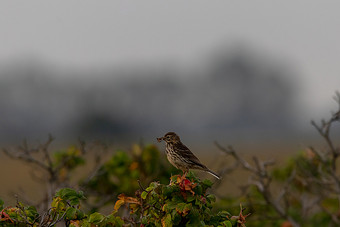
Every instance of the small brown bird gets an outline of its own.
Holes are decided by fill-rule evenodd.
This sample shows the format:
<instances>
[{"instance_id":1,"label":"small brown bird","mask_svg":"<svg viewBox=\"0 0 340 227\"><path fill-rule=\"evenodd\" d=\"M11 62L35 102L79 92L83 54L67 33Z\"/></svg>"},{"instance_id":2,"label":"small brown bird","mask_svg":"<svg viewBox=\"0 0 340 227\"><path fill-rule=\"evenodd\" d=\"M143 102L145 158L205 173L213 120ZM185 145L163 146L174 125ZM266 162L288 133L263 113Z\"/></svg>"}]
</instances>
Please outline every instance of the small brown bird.
<instances>
[{"instance_id":1,"label":"small brown bird","mask_svg":"<svg viewBox=\"0 0 340 227\"><path fill-rule=\"evenodd\" d=\"M172 132L167 132L163 137L157 138L157 142L161 142L162 140L166 142L166 151L167 157L170 163L178 169L182 170L185 177L190 168L191 169L196 169L205 171L209 173L218 179L220 179L220 177L214 172L209 169L203 164L202 164L196 156L182 143L179 137L176 133Z\"/></svg>"}]
</instances>

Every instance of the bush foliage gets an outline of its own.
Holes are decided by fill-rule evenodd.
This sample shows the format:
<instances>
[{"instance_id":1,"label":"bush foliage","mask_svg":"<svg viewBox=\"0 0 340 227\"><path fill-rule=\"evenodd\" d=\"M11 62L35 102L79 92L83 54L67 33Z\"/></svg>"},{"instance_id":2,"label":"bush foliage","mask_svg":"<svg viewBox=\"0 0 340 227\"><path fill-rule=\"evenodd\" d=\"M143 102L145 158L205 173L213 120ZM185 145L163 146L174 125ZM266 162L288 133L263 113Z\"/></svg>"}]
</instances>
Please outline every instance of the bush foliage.
<instances>
[{"instance_id":1,"label":"bush foliage","mask_svg":"<svg viewBox=\"0 0 340 227\"><path fill-rule=\"evenodd\" d=\"M75 227L82 226L86 227L99 226L162 226L170 227L175 226L224 226L228 227L239 226L245 226L245 216L241 215L237 216L231 216L227 211L212 212L215 197L206 191L211 187L212 183L208 180L201 181L191 173L187 178L176 176L170 177L170 184L161 184L158 182L153 182L145 189L140 189L135 192L135 197L130 197L123 194L119 195L112 211L109 215L104 215L98 212L93 212L87 213L82 210L81 201L86 200L83 192L68 188L64 188L57 191L54 196L48 211L40 215L34 206L28 206L18 201L15 207L4 207L3 201L0 200L1 217L0 218L0 226L54 226L60 222L65 223L65 226Z\"/></svg>"},{"instance_id":2,"label":"bush foliage","mask_svg":"<svg viewBox=\"0 0 340 227\"><path fill-rule=\"evenodd\" d=\"M208 180L201 181L191 173L186 179L180 176L174 176L170 178L170 183L167 185L156 182L152 182L146 189L138 190L135 197L128 197L122 194L118 197L119 199L116 203L115 210L119 209L124 204L129 204L128 208L131 214L130 221L135 224L139 224L141 221L141 226L229 226L234 226L243 225L245 221L239 217L233 217L226 211L212 212L213 204L216 200L214 195L207 193L207 191L213 184Z\"/></svg>"},{"instance_id":3,"label":"bush foliage","mask_svg":"<svg viewBox=\"0 0 340 227\"><path fill-rule=\"evenodd\" d=\"M231 197L226 193L214 193L221 184L213 184L208 180L201 180L190 171L186 178L175 174L179 172L169 165L155 145L133 145L130 151L116 151L109 157L107 147L102 145L90 146L82 142L77 146L71 146L67 149L51 152L49 147L53 140L50 136L46 143L31 148L26 142L14 150L3 149L4 153L10 157L30 164L35 171L39 171L39 176L32 174L33 179L45 183L46 188L41 187L41 199L34 204L28 204L19 195L15 206L6 206L0 198L0 226L57 226L61 224L68 226L163 226L212 226L245 227L246 220L253 226L307 227L312 226L340 226L340 177L338 168L340 153L339 144L336 144L330 132L334 125L340 121L340 93L336 93L335 99L338 104L338 110L333 113L329 119L323 120L318 124L312 121L313 125L325 143L322 149L310 146L289 160L285 165L278 167L271 161L262 161L255 156L250 160L243 159L231 146L226 148L216 143L217 147L223 152L228 163L219 170L224 182L226 176L241 169L247 171L249 178L244 182L240 181L240 197ZM79 169L87 175L80 179L74 177ZM241 203L248 209L245 215ZM235 164L229 164L232 159Z\"/></svg>"},{"instance_id":4,"label":"bush foliage","mask_svg":"<svg viewBox=\"0 0 340 227\"><path fill-rule=\"evenodd\" d=\"M67 149L49 153L48 146L51 142L51 136L47 143L35 148L30 148L25 142L19 150L12 151L4 150L10 157L23 160L45 173L44 180L50 183L43 195L53 193L51 197L45 197L36 204L27 205L18 201L14 207L6 206L0 199L0 226L55 226L62 223L66 226L176 226L244 226L245 218L241 211L239 216L231 216L226 210L213 211L213 207L216 197L208 192L213 183L208 180L202 181L190 172L185 179L179 175L170 175L179 171L162 161L159 150L153 145L144 146L134 145L129 152L117 151L105 161L97 159L94 169L90 171L87 177L80 179L75 188L68 187L73 183L73 176L77 168L83 168L87 163L85 147L83 143L78 147L72 146ZM111 212L106 215L98 211L104 207L111 207ZM150 185L144 189L141 184ZM39 152L45 155L37 155Z\"/></svg>"}]
</instances>

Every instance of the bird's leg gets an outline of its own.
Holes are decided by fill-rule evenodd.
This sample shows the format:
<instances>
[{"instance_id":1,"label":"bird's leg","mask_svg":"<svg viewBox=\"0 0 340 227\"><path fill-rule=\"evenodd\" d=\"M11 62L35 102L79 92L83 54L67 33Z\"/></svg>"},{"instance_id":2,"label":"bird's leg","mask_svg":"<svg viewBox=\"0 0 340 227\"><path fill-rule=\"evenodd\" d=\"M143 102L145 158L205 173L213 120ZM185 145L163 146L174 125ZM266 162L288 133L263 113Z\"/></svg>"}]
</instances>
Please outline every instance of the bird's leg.
<instances>
[{"instance_id":1,"label":"bird's leg","mask_svg":"<svg viewBox=\"0 0 340 227\"><path fill-rule=\"evenodd\" d=\"M182 180L186 179L186 174L187 176L188 170L186 169L181 171L183 171L183 173Z\"/></svg>"}]
</instances>

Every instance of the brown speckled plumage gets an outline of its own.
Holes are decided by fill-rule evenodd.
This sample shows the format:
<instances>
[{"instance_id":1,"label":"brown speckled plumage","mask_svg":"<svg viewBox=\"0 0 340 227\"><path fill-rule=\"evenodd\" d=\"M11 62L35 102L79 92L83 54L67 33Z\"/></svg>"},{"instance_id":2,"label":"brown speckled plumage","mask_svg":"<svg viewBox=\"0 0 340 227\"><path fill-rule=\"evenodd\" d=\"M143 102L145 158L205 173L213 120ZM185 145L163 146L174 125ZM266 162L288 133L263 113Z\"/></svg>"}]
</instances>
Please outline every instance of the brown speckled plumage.
<instances>
[{"instance_id":1,"label":"brown speckled plumage","mask_svg":"<svg viewBox=\"0 0 340 227\"><path fill-rule=\"evenodd\" d=\"M167 132L163 137L159 138L157 138L158 142L161 142L162 140L166 142L166 151L167 157L170 163L178 169L182 170L185 175L187 173L189 169L196 169L205 171L209 173L218 179L220 179L220 177L214 172L209 169L203 164L200 161L181 141L179 137L176 133L172 132Z\"/></svg>"}]
</instances>

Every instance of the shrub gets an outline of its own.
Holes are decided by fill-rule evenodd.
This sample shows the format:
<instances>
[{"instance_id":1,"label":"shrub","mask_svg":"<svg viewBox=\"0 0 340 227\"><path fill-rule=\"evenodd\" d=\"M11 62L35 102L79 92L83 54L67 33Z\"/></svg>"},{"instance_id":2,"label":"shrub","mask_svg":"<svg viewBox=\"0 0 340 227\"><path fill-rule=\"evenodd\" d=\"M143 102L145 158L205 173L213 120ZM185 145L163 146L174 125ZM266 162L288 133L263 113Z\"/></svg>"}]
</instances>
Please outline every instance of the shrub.
<instances>
[{"instance_id":1,"label":"shrub","mask_svg":"<svg viewBox=\"0 0 340 227\"><path fill-rule=\"evenodd\" d=\"M129 197L122 194L118 197L119 199L114 206L117 211L123 204L127 204L127 208L130 212L129 221L135 225L140 224L143 226L214 226L243 226L245 222L241 216L233 217L226 211L213 212L212 210L215 200L215 196L206 192L213 184L208 180L201 181L191 173L185 178L181 177L177 175L170 178L170 183L166 185L157 182L153 182L145 189L137 190L135 197Z\"/></svg>"},{"instance_id":2,"label":"shrub","mask_svg":"<svg viewBox=\"0 0 340 227\"><path fill-rule=\"evenodd\" d=\"M215 201L215 197L207 192L213 183L207 180L201 181L190 172L187 178L176 176L170 177L170 184L161 184L158 182L153 182L145 189L138 189L135 193L135 197L130 197L123 194L119 195L112 212L107 216L97 212L93 212L86 214L81 208L81 201L86 200L83 192L74 190L70 188L65 188L58 190L55 194L48 210L39 216L35 206L27 206L18 201L16 207L3 207L3 201L0 200L1 215L0 220L0 226L52 226L62 222L67 226L71 226L75 227L82 226L86 227L101 226L160 226L164 227L179 226L224 226L228 227L245 226L245 217L242 213L242 208L239 216L232 216L226 211L213 212L212 209ZM123 211L124 206L129 212L129 214Z\"/></svg>"}]
</instances>

